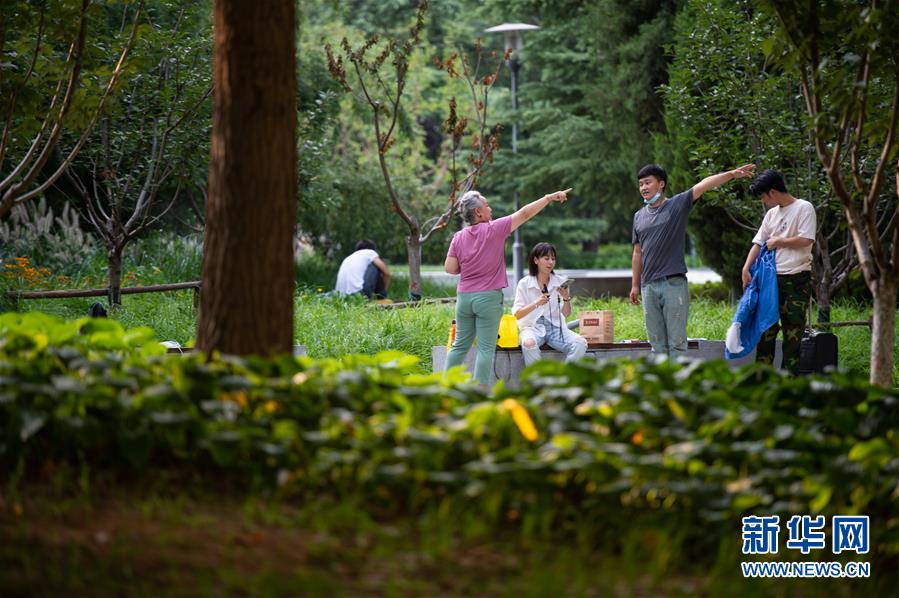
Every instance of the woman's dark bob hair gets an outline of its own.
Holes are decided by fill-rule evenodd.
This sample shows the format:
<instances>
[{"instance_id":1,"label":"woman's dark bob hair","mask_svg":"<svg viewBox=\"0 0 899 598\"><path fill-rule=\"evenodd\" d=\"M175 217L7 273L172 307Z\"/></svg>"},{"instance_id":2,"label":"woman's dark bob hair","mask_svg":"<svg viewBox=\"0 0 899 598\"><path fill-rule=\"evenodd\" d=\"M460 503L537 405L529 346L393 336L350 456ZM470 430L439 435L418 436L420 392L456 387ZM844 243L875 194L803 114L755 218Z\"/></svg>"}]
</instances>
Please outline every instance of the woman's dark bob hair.
<instances>
[{"instance_id":1,"label":"woman's dark bob hair","mask_svg":"<svg viewBox=\"0 0 899 598\"><path fill-rule=\"evenodd\" d=\"M537 259L549 255L556 256L556 252L555 248L552 244L545 242L540 242L533 247L529 253L528 258L529 272L531 276L536 276L538 273L538 268L536 262Z\"/></svg>"}]
</instances>

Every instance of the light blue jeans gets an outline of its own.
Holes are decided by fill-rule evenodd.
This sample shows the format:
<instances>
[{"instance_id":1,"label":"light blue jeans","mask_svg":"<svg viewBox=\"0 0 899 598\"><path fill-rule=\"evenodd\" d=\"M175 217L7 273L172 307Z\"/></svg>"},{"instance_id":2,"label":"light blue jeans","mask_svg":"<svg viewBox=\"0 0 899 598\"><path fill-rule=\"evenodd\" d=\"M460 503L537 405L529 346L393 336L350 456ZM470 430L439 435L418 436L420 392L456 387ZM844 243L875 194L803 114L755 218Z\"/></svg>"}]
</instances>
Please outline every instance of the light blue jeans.
<instances>
[{"instance_id":1,"label":"light blue jeans","mask_svg":"<svg viewBox=\"0 0 899 598\"><path fill-rule=\"evenodd\" d=\"M685 276L676 276L651 282L641 287L642 300L646 327L653 354L664 355L671 357L685 356L687 352L687 325L689 310L689 293L688 282Z\"/></svg>"},{"instance_id":2,"label":"light blue jeans","mask_svg":"<svg viewBox=\"0 0 899 598\"><path fill-rule=\"evenodd\" d=\"M536 321L543 324L545 333L543 336L539 335L534 328L529 327L523 329L518 333L525 365L530 365L540 359L541 355L540 346L545 343L555 350L566 354L565 362L575 361L584 356L587 348L587 343L585 339L567 328L560 329L558 325L552 325L543 316Z\"/></svg>"}]
</instances>

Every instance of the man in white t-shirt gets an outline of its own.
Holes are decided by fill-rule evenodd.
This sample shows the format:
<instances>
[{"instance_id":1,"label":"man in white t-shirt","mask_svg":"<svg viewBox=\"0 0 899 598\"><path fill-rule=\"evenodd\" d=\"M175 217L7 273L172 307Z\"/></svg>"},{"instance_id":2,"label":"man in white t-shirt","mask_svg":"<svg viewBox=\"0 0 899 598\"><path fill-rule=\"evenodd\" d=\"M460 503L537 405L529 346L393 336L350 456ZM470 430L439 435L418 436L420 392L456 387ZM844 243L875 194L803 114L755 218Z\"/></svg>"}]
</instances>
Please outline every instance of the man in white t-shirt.
<instances>
[{"instance_id":1,"label":"man in white t-shirt","mask_svg":"<svg viewBox=\"0 0 899 598\"><path fill-rule=\"evenodd\" d=\"M751 183L750 192L761 199L768 210L754 239L742 271L743 288L751 281L750 268L758 255L763 244L777 252L775 257L779 300L780 326L776 323L764 333L758 345L756 356L758 362L773 363L775 341L779 328L784 328L782 368L796 374L798 367L800 346L806 323L805 316L811 294L812 247L816 238L816 214L812 204L789 194L782 174L773 170L765 170Z\"/></svg>"},{"instance_id":2,"label":"man in white t-shirt","mask_svg":"<svg viewBox=\"0 0 899 598\"><path fill-rule=\"evenodd\" d=\"M336 292L348 295L362 292L367 298L385 298L390 280L390 272L388 268L378 255L376 244L370 240L362 240L357 243L355 252L344 259L338 271L336 286Z\"/></svg>"}]
</instances>

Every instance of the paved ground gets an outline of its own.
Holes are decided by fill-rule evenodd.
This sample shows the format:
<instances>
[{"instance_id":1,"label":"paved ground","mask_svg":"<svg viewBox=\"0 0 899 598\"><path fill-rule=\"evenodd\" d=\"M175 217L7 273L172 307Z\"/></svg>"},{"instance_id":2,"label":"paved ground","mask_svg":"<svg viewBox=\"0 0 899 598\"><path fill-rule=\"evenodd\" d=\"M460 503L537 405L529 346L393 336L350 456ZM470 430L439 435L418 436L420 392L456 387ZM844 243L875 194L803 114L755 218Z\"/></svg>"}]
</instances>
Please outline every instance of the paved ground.
<instances>
[{"instance_id":1,"label":"paved ground","mask_svg":"<svg viewBox=\"0 0 899 598\"><path fill-rule=\"evenodd\" d=\"M557 274L575 279L601 279L620 280L625 279L630 280L631 274L630 269L609 269L605 270L591 269L558 269ZM716 272L707 268L690 269L687 275L690 283L701 284L708 282L720 282L721 278ZM458 275L451 275L444 272L422 272L422 277L437 282L449 285L455 285L459 279ZM514 274L512 270L507 270L509 285L503 292L507 299L512 298L514 290Z\"/></svg>"}]
</instances>

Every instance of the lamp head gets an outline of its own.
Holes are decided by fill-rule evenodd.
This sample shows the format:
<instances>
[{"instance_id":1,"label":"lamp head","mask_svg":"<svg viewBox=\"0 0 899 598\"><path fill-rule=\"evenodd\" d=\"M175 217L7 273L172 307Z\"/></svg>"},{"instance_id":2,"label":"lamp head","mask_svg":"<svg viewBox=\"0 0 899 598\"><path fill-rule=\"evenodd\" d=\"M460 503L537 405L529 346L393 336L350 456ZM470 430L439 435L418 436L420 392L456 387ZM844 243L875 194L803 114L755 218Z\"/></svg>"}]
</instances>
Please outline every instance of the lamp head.
<instances>
[{"instance_id":1,"label":"lamp head","mask_svg":"<svg viewBox=\"0 0 899 598\"><path fill-rule=\"evenodd\" d=\"M503 24L486 29L485 32L490 33L503 33L505 44L505 50L512 49L514 54L519 53L523 46L522 32L540 29L540 27L535 25L523 23L503 23Z\"/></svg>"}]
</instances>

